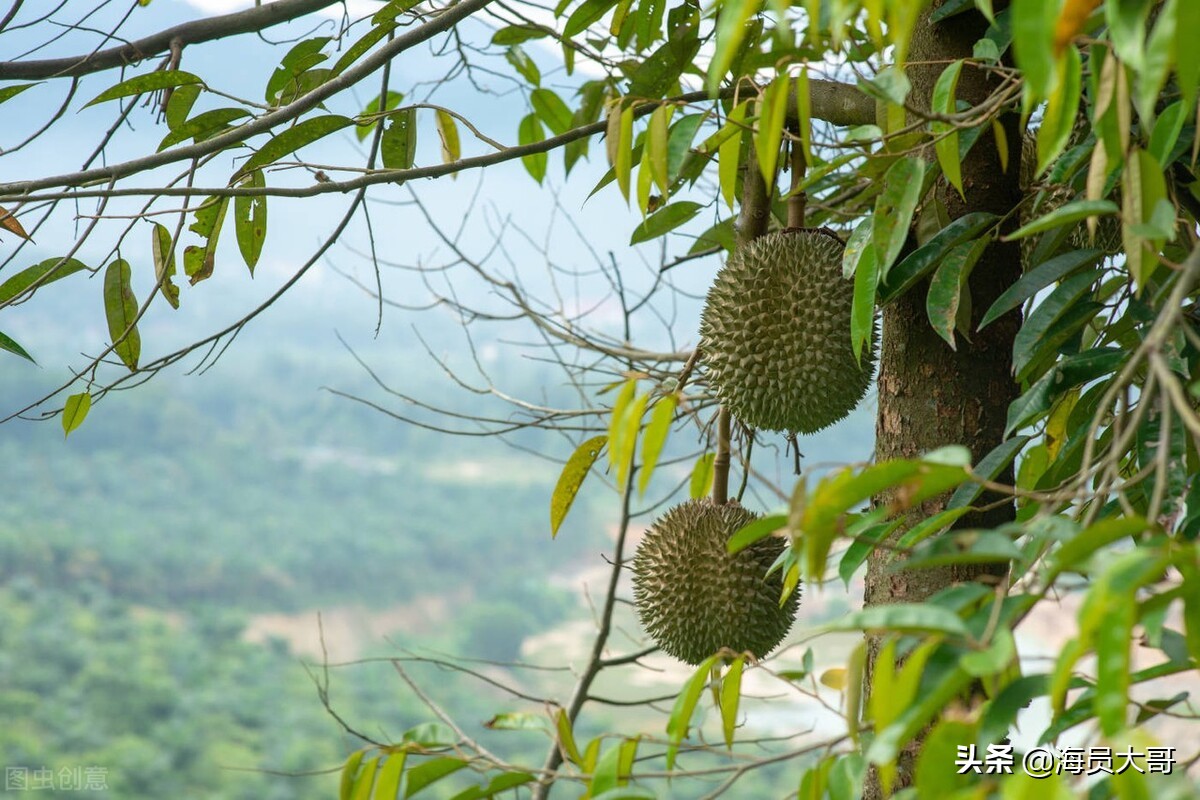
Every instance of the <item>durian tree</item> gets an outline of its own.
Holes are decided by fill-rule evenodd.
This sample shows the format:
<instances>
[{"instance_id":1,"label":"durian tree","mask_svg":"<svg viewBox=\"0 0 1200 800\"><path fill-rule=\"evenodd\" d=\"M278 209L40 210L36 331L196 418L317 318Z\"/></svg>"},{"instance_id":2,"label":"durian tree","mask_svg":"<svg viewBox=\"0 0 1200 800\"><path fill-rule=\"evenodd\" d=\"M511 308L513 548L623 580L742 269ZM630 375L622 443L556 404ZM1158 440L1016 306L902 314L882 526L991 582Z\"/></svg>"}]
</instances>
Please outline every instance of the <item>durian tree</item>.
<instances>
[{"instance_id":1,"label":"durian tree","mask_svg":"<svg viewBox=\"0 0 1200 800\"><path fill-rule=\"evenodd\" d=\"M406 202L406 224L434 226L464 273L502 299L503 312L442 289L437 301L471 323L525 324L577 390L572 408L481 392L510 406L504 416L475 415L473 434L539 430L564 467L557 486L546 486L553 532L588 523L567 514L584 481L610 483L621 518L593 645L571 692L548 706L497 715L490 727L544 730L550 741L540 763L511 763L478 744L468 726L446 719L450 740L377 741L366 735L342 768L342 797L407 797L436 782L473 779L456 797L663 797L683 775L711 781L699 794L739 796L738 783L756 769L786 765L799 797L1185 797L1193 793L1185 771L1198 761L1195 708L1178 682L1195 678L1200 651L1200 415L1198 116L1200 2L1179 0L562 0L553 8L511 0L350 4L327 36L295 33L334 0L284 0L163 27L160 2L30 4L16 0L0 18L0 43L33 40L0 62L0 99L7 111L49 96L51 114L6 114L0 206L0 347L10 359L37 360L39 343L3 332L62 282L100 278L106 333L82 361L49 366L65 375L58 392L7 402L3 417L59 418L65 431L100 424L109 394L218 352L331 250L354 240L379 275L379 204ZM599 260L622 310L616 327L531 289L525 269L497 270L434 219L424 182L521 162L532 193L561 159L568 184L599 163L597 193L620 194L633 211L622 237L657 250L650 287L631 291L634 267ZM324 197L341 202L314 251L259 308L181 348L143 340L144 320L187 310L182 278L198 293L217 270L253 269L278 236L267 212ZM600 676L636 669L661 650L696 667L664 709L658 730L612 728L583 742ZM864 606L807 633L862 632L848 662L816 668L822 640L773 652L805 597L842 591L861 577ZM873 381L877 409L874 459L821 471L799 464L804 436L849 414ZM785 744L753 737L753 695L754 674L825 703L840 722L832 734L797 713ZM220 39L277 49L276 68L221 86L189 64ZM76 171L53 175L34 153L81 110L108 115ZM639 340L631 321L681 291L671 278L684 272L707 277L703 310L671 319L669 342ZM484 76L498 79L526 110L515 130L489 130L475 119ZM1065 644L1049 660L1021 656L1023 627L1055 608ZM632 601L647 635L640 650L614 638L615 617ZM438 72L399 86L393 67L427 47ZM774 482L751 458L783 443L788 470ZM132 127L155 126L153 150L130 151ZM61 254L27 263L43 230ZM681 486L659 487L680 462L690 465ZM636 519L650 526L636 555L629 551ZM711 743L700 720L707 708L721 735ZM1117 763L1092 769L1104 747ZM588 209L571 212L586 230Z\"/></svg>"}]
</instances>

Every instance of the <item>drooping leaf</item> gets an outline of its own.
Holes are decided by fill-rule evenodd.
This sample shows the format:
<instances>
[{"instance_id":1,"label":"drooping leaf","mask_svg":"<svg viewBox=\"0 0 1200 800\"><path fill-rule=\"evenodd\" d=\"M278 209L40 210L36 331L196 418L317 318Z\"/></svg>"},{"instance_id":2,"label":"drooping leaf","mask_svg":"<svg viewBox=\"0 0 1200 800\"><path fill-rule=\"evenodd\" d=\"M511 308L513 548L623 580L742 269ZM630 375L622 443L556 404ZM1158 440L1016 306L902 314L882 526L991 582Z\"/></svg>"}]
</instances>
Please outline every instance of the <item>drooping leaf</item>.
<instances>
[{"instance_id":1,"label":"drooping leaf","mask_svg":"<svg viewBox=\"0 0 1200 800\"><path fill-rule=\"evenodd\" d=\"M947 180L963 195L963 191L957 127L953 123L934 121L933 126L937 159ZM964 61L960 59L950 64L940 75L934 87L932 109L936 113L953 116L957 111L957 85Z\"/></svg>"},{"instance_id":2,"label":"drooping leaf","mask_svg":"<svg viewBox=\"0 0 1200 800\"><path fill-rule=\"evenodd\" d=\"M552 536L556 536L559 529L576 496L583 481L608 440L607 436L601 434L582 443L568 460L561 473L551 498L550 513Z\"/></svg>"},{"instance_id":3,"label":"drooping leaf","mask_svg":"<svg viewBox=\"0 0 1200 800\"><path fill-rule=\"evenodd\" d=\"M905 157L895 162L885 174L883 189L876 201L873 228L877 265L882 280L887 280L889 271L907 238L914 211L920 199L924 172L924 163L917 157Z\"/></svg>"},{"instance_id":4,"label":"drooping leaf","mask_svg":"<svg viewBox=\"0 0 1200 800\"><path fill-rule=\"evenodd\" d=\"M1043 119L1037 133L1037 160L1036 175L1042 175L1066 147L1075 124L1082 89L1081 72L1081 57L1077 48L1068 47L1059 61L1059 77L1052 86Z\"/></svg>"},{"instance_id":5,"label":"drooping leaf","mask_svg":"<svg viewBox=\"0 0 1200 800\"><path fill-rule=\"evenodd\" d=\"M417 144L417 109L410 108L396 113L386 122L380 142L380 154L384 167L388 169L408 169L413 167Z\"/></svg>"},{"instance_id":6,"label":"drooping leaf","mask_svg":"<svg viewBox=\"0 0 1200 800\"><path fill-rule=\"evenodd\" d=\"M364 760L360 771L355 779L353 791L351 795L352 800L370 800L377 775L377 770L381 756L376 755Z\"/></svg>"},{"instance_id":7,"label":"drooping leaf","mask_svg":"<svg viewBox=\"0 0 1200 800\"><path fill-rule=\"evenodd\" d=\"M901 603L884 606L878 606L851 613L836 621L826 624L822 629L833 631L877 631L927 633L940 633L967 638L971 635L962 619L947 609L927 604Z\"/></svg>"},{"instance_id":8,"label":"drooping leaf","mask_svg":"<svg viewBox=\"0 0 1200 800\"><path fill-rule=\"evenodd\" d=\"M266 234L267 222L267 201L265 195L240 196L235 197L234 206L235 232L240 252L252 276L261 253ZM240 185L246 188L265 188L265 178L262 171L254 171Z\"/></svg>"},{"instance_id":9,"label":"drooping leaf","mask_svg":"<svg viewBox=\"0 0 1200 800\"><path fill-rule=\"evenodd\" d=\"M726 543L726 548L729 553L736 553L782 528L787 524L788 516L780 514L774 514L754 519L734 533Z\"/></svg>"},{"instance_id":10,"label":"drooping leaf","mask_svg":"<svg viewBox=\"0 0 1200 800\"><path fill-rule=\"evenodd\" d=\"M689 482L689 494L691 498L696 499L705 496L711 489L714 477L713 472L713 467L715 459L715 453L705 453L698 458L693 468Z\"/></svg>"},{"instance_id":11,"label":"drooping leaf","mask_svg":"<svg viewBox=\"0 0 1200 800\"><path fill-rule=\"evenodd\" d=\"M791 81L787 74L783 73L775 77L765 89L758 107L759 117L754 136L755 148L759 166L766 186L771 187L775 182L775 173L783 135L783 126L785 118Z\"/></svg>"},{"instance_id":12,"label":"drooping leaf","mask_svg":"<svg viewBox=\"0 0 1200 800\"><path fill-rule=\"evenodd\" d=\"M971 272L990 242L989 237L982 237L973 241L963 242L950 250L930 281L927 297L927 315L934 330L952 349L956 349L954 333L956 327L960 327L961 302L965 293L969 292L968 281Z\"/></svg>"},{"instance_id":13,"label":"drooping leaf","mask_svg":"<svg viewBox=\"0 0 1200 800\"><path fill-rule=\"evenodd\" d=\"M640 495L644 495L668 435L678 401L677 394L669 394L659 399L655 405L643 439L641 472L638 477L638 489Z\"/></svg>"},{"instance_id":14,"label":"drooping leaf","mask_svg":"<svg viewBox=\"0 0 1200 800\"><path fill-rule=\"evenodd\" d=\"M179 288L174 282L174 277L177 272L173 246L170 233L167 228L159 223L154 223L151 240L151 251L155 269L155 274L160 290L167 301L173 308L178 309L179 305Z\"/></svg>"},{"instance_id":15,"label":"drooping leaf","mask_svg":"<svg viewBox=\"0 0 1200 800\"><path fill-rule=\"evenodd\" d=\"M679 746L686 737L691 726L691 720L697 704L714 666L718 663L720 655L713 655L702 662L684 685L677 697L667 723L668 747L666 754L666 764L668 771L673 769Z\"/></svg>"},{"instance_id":16,"label":"drooping leaf","mask_svg":"<svg viewBox=\"0 0 1200 800\"><path fill-rule=\"evenodd\" d=\"M435 115L436 126L441 145L441 152L443 163L452 163L461 159L461 144L457 124L453 116L447 112L439 109ZM452 177L456 177L458 173L452 173Z\"/></svg>"},{"instance_id":17,"label":"drooping leaf","mask_svg":"<svg viewBox=\"0 0 1200 800\"><path fill-rule=\"evenodd\" d=\"M1011 11L1014 55L1021 70L1029 97L1028 105L1032 105L1048 96L1054 79L1055 66L1054 31L1058 15L1058 3L1041 0L1012 0Z\"/></svg>"},{"instance_id":18,"label":"drooping leaf","mask_svg":"<svg viewBox=\"0 0 1200 800\"><path fill-rule=\"evenodd\" d=\"M339 800L351 800L357 776L366 751L360 749L350 755L342 768L340 780Z\"/></svg>"},{"instance_id":19,"label":"drooping leaf","mask_svg":"<svg viewBox=\"0 0 1200 800\"><path fill-rule=\"evenodd\" d=\"M195 220L189 229L206 240L203 246L189 245L184 249L184 270L192 286L212 276L215 266L215 255L230 199L230 197L211 197L205 200L195 213Z\"/></svg>"},{"instance_id":20,"label":"drooping leaf","mask_svg":"<svg viewBox=\"0 0 1200 800\"><path fill-rule=\"evenodd\" d=\"M114 351L131 371L137 371L141 342L136 323L138 311L138 304L131 287L131 266L123 259L115 259L106 269L104 281L104 301L106 317L110 336L114 344Z\"/></svg>"},{"instance_id":21,"label":"drooping leaf","mask_svg":"<svg viewBox=\"0 0 1200 800\"><path fill-rule=\"evenodd\" d=\"M519 144L524 145L533 144L544 140L544 131L540 122L535 114L531 113L524 116L519 126L518 137ZM548 155L544 152L522 155L522 162L530 176L540 184L544 180L548 163Z\"/></svg>"},{"instance_id":22,"label":"drooping leaf","mask_svg":"<svg viewBox=\"0 0 1200 800\"><path fill-rule=\"evenodd\" d=\"M737 717L741 695L742 677L745 664L745 657L739 657L734 659L722 679L720 691L720 709L722 720L722 727L724 738L727 748L732 749L737 721Z\"/></svg>"},{"instance_id":23,"label":"drooping leaf","mask_svg":"<svg viewBox=\"0 0 1200 800\"><path fill-rule=\"evenodd\" d=\"M740 164L743 127L748 108L748 103L742 103L730 110L725 124L717 135L724 136L718 147L718 173L721 195L730 209L734 207L736 180Z\"/></svg>"},{"instance_id":24,"label":"drooping leaf","mask_svg":"<svg viewBox=\"0 0 1200 800\"><path fill-rule=\"evenodd\" d=\"M537 88L531 92L530 99L532 107L540 120L556 135L562 134L571 128L572 122L572 112L561 98L551 90L543 88Z\"/></svg>"},{"instance_id":25,"label":"drooping leaf","mask_svg":"<svg viewBox=\"0 0 1200 800\"><path fill-rule=\"evenodd\" d=\"M395 800L399 793L400 785L407 756L407 751L402 750L391 753L378 771L375 782L374 795L381 800Z\"/></svg>"}]
</instances>

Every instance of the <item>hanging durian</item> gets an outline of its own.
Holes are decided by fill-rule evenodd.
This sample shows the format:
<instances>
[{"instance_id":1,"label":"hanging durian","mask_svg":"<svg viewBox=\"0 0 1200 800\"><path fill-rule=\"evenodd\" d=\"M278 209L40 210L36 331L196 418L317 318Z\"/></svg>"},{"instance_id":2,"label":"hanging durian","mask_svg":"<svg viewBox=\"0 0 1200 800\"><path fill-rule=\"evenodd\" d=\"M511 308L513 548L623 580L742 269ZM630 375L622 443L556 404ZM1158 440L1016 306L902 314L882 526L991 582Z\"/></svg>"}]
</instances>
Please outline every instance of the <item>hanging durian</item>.
<instances>
[{"instance_id":1,"label":"hanging durian","mask_svg":"<svg viewBox=\"0 0 1200 800\"><path fill-rule=\"evenodd\" d=\"M877 335L874 328L860 362L855 358L850 335L853 283L842 277L842 244L832 233L813 229L789 229L764 235L738 248L719 272L707 298L700 326L700 347L710 383L719 401L744 423L755 428L792 433L812 433L843 419L863 399L873 372Z\"/></svg>"},{"instance_id":2,"label":"hanging durian","mask_svg":"<svg viewBox=\"0 0 1200 800\"><path fill-rule=\"evenodd\" d=\"M770 536L733 555L725 549L730 536L758 516L734 502L719 505L707 499L691 500L673 508L656 520L644 536L632 563L635 602L642 625L663 651L689 664L698 664L724 647L738 653L748 651L763 658L783 640L795 617L800 595L798 587L781 607L782 578L778 570L768 577L766 572L785 548L784 540Z\"/></svg>"}]
</instances>

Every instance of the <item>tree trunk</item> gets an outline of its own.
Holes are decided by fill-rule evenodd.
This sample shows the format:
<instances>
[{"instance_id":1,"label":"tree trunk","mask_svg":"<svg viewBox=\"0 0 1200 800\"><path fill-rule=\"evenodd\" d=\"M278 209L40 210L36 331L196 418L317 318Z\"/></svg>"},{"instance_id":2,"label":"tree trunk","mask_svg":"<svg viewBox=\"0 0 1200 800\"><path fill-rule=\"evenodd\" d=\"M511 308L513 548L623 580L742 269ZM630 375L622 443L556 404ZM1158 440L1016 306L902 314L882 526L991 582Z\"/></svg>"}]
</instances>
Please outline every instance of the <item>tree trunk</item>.
<instances>
[{"instance_id":1,"label":"tree trunk","mask_svg":"<svg viewBox=\"0 0 1200 800\"><path fill-rule=\"evenodd\" d=\"M971 274L972 325L969 342L960 333L956 352L931 329L925 309L927 284L917 286L883 311L881 363L878 381L877 460L912 457L952 443L967 446L976 462L1002 441L1008 405L1018 392L1011 375L1012 343L1021 321L1018 312L1010 313L981 332L973 332L985 310L1021 273L1017 244L993 242ZM981 136L962 165L965 200L942 180L936 189L952 220L970 212L1008 213L1019 199L1018 178L1021 140L1014 114L1003 119L1010 150L1009 170L1004 171L990 130ZM917 108L929 108L934 83L948 62L971 55L973 44L985 31L987 22L974 12L954 16L935 26L928 23L928 10L917 24L910 51L908 75L913 85L911 101ZM865 606L920 602L944 588L965 581L994 578L994 568L965 566L893 571L894 551L878 548L868 563L865 587ZM958 97L974 105L982 101L995 86L984 72L966 64L958 85ZM1013 519L1014 508L1005 504L988 512L963 518L963 526L991 527ZM911 784L917 741L901 754L895 789ZM911 510L913 523L943 509L947 496ZM870 688L878 640L869 641L865 688ZM884 796L872 771L863 796L872 800ZM876 498L877 505L889 502L889 494Z\"/></svg>"}]
</instances>

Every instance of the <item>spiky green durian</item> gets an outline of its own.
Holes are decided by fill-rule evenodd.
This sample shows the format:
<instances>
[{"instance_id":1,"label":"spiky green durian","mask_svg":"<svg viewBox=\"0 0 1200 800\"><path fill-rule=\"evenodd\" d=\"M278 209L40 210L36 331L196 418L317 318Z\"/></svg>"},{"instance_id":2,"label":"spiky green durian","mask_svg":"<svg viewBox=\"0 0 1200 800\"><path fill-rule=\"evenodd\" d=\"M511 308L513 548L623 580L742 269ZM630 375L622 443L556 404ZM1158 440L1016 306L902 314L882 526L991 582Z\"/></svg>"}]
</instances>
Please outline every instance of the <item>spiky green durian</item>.
<instances>
[{"instance_id":1,"label":"spiky green durian","mask_svg":"<svg viewBox=\"0 0 1200 800\"><path fill-rule=\"evenodd\" d=\"M873 372L877 335L874 325L860 365L851 346L851 314L854 284L842 277L842 243L831 234L820 230L799 229L766 234L737 249L719 272L707 298L700 326L700 346L709 381L720 401L740 420L755 428L792 433L812 433L843 419L864 397Z\"/></svg>"},{"instance_id":2,"label":"spiky green durian","mask_svg":"<svg viewBox=\"0 0 1200 800\"><path fill-rule=\"evenodd\" d=\"M788 632L796 614L800 594L798 586L781 608L782 578L778 570L768 577L767 572L786 545L779 537L768 537L733 555L725 551L729 537L758 516L735 503L717 505L707 499L688 501L665 512L644 535L632 563L634 596L641 624L663 651L689 664L698 664L724 647L737 652L749 651L761 658L777 646Z\"/></svg>"}]
</instances>

